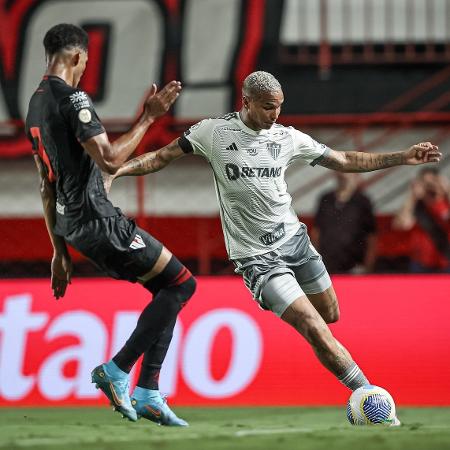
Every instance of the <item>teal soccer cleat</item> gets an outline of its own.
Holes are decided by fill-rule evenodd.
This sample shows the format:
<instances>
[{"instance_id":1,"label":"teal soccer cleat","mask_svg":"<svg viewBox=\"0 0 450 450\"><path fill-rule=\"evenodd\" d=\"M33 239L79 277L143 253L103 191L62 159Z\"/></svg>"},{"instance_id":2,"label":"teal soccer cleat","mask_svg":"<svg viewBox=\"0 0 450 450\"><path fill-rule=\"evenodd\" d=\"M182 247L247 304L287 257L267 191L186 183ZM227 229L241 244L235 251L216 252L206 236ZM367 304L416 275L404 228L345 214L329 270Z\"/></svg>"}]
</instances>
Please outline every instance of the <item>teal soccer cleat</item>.
<instances>
[{"instance_id":1,"label":"teal soccer cleat","mask_svg":"<svg viewBox=\"0 0 450 450\"><path fill-rule=\"evenodd\" d=\"M131 402L136 411L138 418L142 417L163 426L173 426L186 427L190 425L187 422L177 416L170 408L167 403L166 399L162 397L159 391L149 390L149 395L145 396L139 396L139 398L133 395Z\"/></svg>"},{"instance_id":2,"label":"teal soccer cleat","mask_svg":"<svg viewBox=\"0 0 450 450\"><path fill-rule=\"evenodd\" d=\"M110 376L104 363L94 369L91 373L92 379L92 383L95 383L97 388L101 389L106 396L107 396L115 410L121 413L131 421L137 421L137 414L131 403L131 400L129 394L129 377L114 377Z\"/></svg>"}]
</instances>

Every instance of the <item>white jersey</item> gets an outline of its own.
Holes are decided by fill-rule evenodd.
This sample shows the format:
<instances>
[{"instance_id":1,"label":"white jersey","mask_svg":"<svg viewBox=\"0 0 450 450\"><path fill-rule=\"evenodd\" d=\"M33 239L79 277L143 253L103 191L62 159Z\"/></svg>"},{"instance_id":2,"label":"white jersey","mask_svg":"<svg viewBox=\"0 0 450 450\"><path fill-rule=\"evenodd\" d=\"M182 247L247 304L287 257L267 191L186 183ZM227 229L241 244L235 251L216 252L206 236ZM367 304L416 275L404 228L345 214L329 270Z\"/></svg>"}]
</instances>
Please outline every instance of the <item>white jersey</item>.
<instances>
[{"instance_id":1,"label":"white jersey","mask_svg":"<svg viewBox=\"0 0 450 450\"><path fill-rule=\"evenodd\" d=\"M293 236L300 226L299 220L291 205L292 198L287 191L287 185L285 181L285 170L295 160L301 159L312 165L318 162L328 150L326 146L317 142L309 136L293 128L275 124L268 130L255 131L247 127L235 112L221 118L207 119L192 126L179 141L182 147L206 158L213 169L226 248L230 259L239 259L266 253L279 247Z\"/></svg>"}]
</instances>

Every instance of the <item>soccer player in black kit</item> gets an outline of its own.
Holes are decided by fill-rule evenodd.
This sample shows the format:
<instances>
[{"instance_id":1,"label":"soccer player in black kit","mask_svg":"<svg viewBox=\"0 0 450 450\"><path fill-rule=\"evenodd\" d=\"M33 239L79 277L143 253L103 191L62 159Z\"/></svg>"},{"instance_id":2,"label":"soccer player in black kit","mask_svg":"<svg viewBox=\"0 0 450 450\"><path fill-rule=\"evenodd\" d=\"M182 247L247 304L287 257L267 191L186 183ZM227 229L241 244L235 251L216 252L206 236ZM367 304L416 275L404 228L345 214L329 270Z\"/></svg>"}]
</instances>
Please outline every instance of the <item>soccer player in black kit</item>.
<instances>
[{"instance_id":1,"label":"soccer player in black kit","mask_svg":"<svg viewBox=\"0 0 450 450\"><path fill-rule=\"evenodd\" d=\"M136 327L122 349L109 361L92 370L92 380L107 396L116 410L133 421L143 417L163 425L186 427L188 423L176 416L159 393L158 382L159 372L170 342L177 315L195 291L196 283L190 272L159 242L129 219L110 203L104 189L101 171L114 174L133 152L154 120L165 113L178 96L181 89L180 82L172 81L160 91L153 85L144 105L142 114L130 130L111 144L87 94L77 88L87 62L88 35L81 28L68 24L60 24L51 28L44 37L47 66L46 74L31 99L26 122L26 133L32 143L34 158L40 176L40 189L48 233L54 249L51 267L51 286L56 299L63 297L71 278L72 266L66 243L72 246L92 261L111 277L140 283L153 294L153 299L141 313ZM131 398L129 392L129 372L141 355L144 355L137 385Z\"/></svg>"}]
</instances>

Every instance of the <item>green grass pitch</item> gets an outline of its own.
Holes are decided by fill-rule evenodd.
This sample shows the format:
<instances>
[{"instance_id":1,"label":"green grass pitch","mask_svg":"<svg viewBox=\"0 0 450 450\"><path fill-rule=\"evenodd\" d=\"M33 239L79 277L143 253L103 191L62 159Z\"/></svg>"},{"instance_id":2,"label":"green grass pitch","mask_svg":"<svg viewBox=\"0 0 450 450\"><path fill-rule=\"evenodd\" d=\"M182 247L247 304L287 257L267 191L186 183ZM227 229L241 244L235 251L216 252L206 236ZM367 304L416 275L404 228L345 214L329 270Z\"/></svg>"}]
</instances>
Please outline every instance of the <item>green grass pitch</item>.
<instances>
[{"instance_id":1,"label":"green grass pitch","mask_svg":"<svg viewBox=\"0 0 450 450\"><path fill-rule=\"evenodd\" d=\"M142 450L156 449L163 450L253 449L264 450L320 450L370 450L374 449L393 450L403 449L414 450L431 450L450 449L450 408L400 408L398 416L404 424L401 428L372 427L352 427L347 421L344 408L294 408L290 407L266 408L175 408L178 414L189 421L191 426L185 429L160 427L146 420L133 423L121 419L120 415L106 408L0 408L0 449L73 450Z\"/></svg>"}]
</instances>

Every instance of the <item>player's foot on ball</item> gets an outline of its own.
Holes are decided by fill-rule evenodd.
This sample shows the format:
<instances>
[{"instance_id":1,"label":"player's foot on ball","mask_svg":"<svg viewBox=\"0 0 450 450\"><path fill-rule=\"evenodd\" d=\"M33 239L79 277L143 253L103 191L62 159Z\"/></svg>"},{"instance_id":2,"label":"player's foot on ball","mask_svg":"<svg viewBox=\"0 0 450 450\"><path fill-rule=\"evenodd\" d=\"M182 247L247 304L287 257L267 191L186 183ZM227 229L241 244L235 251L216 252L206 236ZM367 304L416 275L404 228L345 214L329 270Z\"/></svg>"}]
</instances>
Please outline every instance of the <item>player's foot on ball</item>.
<instances>
[{"instance_id":1,"label":"player's foot on ball","mask_svg":"<svg viewBox=\"0 0 450 450\"><path fill-rule=\"evenodd\" d=\"M159 391L139 388L132 394L131 402L136 411L138 418L142 417L160 425L186 427L190 425L186 421L176 416L176 415L170 408L167 403L166 399L162 397Z\"/></svg>"},{"instance_id":2,"label":"player's foot on ball","mask_svg":"<svg viewBox=\"0 0 450 450\"><path fill-rule=\"evenodd\" d=\"M128 376L124 377L120 377L112 376L108 371L106 364L102 364L94 369L91 373L92 379L92 383L95 383L97 388L101 389L106 396L107 396L115 410L121 413L131 421L137 421L137 414L131 403L131 400L129 394L129 380Z\"/></svg>"}]
</instances>

